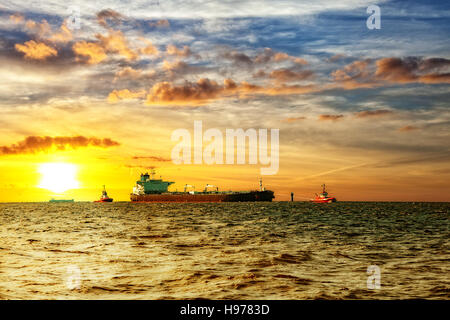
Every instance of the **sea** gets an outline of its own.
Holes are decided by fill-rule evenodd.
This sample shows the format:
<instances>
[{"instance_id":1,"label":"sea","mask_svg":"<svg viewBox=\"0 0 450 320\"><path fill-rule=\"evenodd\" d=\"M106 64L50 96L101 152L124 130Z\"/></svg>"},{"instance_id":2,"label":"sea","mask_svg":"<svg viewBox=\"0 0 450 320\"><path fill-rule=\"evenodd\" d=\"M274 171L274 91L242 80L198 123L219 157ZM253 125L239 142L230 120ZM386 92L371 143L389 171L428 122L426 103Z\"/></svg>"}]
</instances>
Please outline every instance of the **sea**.
<instances>
[{"instance_id":1,"label":"sea","mask_svg":"<svg viewBox=\"0 0 450 320\"><path fill-rule=\"evenodd\" d=\"M71 203L0 203L0 299L275 299L450 299L450 203L339 202L330 204L316 204L304 202L151 204L126 202L108 203L75 202Z\"/></svg>"}]
</instances>

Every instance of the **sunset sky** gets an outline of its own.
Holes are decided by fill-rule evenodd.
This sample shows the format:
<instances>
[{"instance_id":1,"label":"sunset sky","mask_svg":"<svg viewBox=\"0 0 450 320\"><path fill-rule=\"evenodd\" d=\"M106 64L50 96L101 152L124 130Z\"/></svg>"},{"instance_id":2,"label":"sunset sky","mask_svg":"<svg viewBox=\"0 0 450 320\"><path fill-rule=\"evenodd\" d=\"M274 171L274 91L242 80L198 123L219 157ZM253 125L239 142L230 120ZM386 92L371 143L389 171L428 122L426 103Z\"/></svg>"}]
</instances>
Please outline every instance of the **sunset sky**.
<instances>
[{"instance_id":1,"label":"sunset sky","mask_svg":"<svg viewBox=\"0 0 450 320\"><path fill-rule=\"evenodd\" d=\"M297 201L311 199L324 182L339 200L397 201L450 201L450 3L443 1L367 1L363 0L319 1L280 0L224 1L157 0L141 1L0 1L0 201L48 201L51 197L90 201L99 198L103 184L115 200L129 200L129 194L140 173L155 168L161 177L177 183L170 190L181 189L187 182L201 190L206 183L217 185L223 190L257 189L261 165L176 165L171 161L172 131L182 127L192 132L194 120L202 120L204 129L280 129L280 169L276 175L263 176L264 185L275 192L276 200L287 200L292 190ZM381 30L368 30L366 7L376 3L381 9ZM53 171L53 180L68 172L60 189L49 187L45 179ZM80 19L70 20L78 11Z\"/></svg>"}]
</instances>

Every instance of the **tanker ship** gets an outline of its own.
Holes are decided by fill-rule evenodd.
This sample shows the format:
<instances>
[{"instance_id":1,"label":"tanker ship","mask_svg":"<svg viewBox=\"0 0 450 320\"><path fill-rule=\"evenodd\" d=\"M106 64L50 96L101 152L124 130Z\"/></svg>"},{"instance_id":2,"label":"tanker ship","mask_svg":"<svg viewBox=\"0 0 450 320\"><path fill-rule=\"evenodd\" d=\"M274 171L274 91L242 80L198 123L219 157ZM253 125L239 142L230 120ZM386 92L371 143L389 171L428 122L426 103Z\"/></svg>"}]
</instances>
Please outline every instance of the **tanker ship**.
<instances>
[{"instance_id":1,"label":"tanker ship","mask_svg":"<svg viewBox=\"0 0 450 320\"><path fill-rule=\"evenodd\" d=\"M150 176L148 173L142 174L133 189L133 192L130 196L131 201L136 202L240 202L271 201L274 197L274 192L269 190L265 190L260 179L260 189L252 191L219 191L218 187L213 185L207 184L202 191L195 191L195 187L191 185L185 185L183 191L168 191L169 186L175 183L154 178L154 171L152 171Z\"/></svg>"}]
</instances>

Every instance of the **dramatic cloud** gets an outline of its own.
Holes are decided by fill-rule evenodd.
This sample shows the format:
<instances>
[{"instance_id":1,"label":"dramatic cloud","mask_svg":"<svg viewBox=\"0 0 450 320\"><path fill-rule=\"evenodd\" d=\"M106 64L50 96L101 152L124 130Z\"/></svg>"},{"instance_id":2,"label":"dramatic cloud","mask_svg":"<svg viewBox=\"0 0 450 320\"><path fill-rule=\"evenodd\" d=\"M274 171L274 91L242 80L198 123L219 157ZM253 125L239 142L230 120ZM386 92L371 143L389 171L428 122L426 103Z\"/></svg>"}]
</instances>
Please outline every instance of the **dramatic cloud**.
<instances>
[{"instance_id":1,"label":"dramatic cloud","mask_svg":"<svg viewBox=\"0 0 450 320\"><path fill-rule=\"evenodd\" d=\"M39 38L46 38L50 33L51 35L51 27L48 23L47 20L44 19L39 23L32 20L27 20L25 24L25 28L29 31L33 33Z\"/></svg>"},{"instance_id":2,"label":"dramatic cloud","mask_svg":"<svg viewBox=\"0 0 450 320\"><path fill-rule=\"evenodd\" d=\"M281 52L276 52L274 51L270 48L265 48L263 52L259 54L253 59L255 64L256 63L257 63L280 62L289 60L297 64L304 65L308 64L306 60L298 57L291 56L285 53Z\"/></svg>"},{"instance_id":3,"label":"dramatic cloud","mask_svg":"<svg viewBox=\"0 0 450 320\"><path fill-rule=\"evenodd\" d=\"M174 45L171 44L166 47L166 52L168 55L172 55L182 57L186 57L192 54L192 53L189 47L188 46L184 46L183 49L179 49Z\"/></svg>"},{"instance_id":4,"label":"dramatic cloud","mask_svg":"<svg viewBox=\"0 0 450 320\"><path fill-rule=\"evenodd\" d=\"M168 162L172 161L171 159L167 158L165 158L157 156L135 156L131 158L135 160L143 159L146 159L155 161L160 162Z\"/></svg>"},{"instance_id":5,"label":"dramatic cloud","mask_svg":"<svg viewBox=\"0 0 450 320\"><path fill-rule=\"evenodd\" d=\"M23 154L43 152L50 151L55 149L59 151L70 149L76 149L82 147L87 147L91 146L105 148L121 145L119 143L108 138L101 139L92 137L88 138L83 136L66 137L62 136L57 137L41 136L29 136L24 140L9 146L0 146L0 155L8 155Z\"/></svg>"},{"instance_id":6,"label":"dramatic cloud","mask_svg":"<svg viewBox=\"0 0 450 320\"><path fill-rule=\"evenodd\" d=\"M154 85L147 96L146 103L149 104L157 104L161 103L168 104L200 104L205 103L212 99L218 98L224 92L224 87L220 86L216 81L203 78L194 83L188 82L181 86L175 86L168 82L161 82Z\"/></svg>"},{"instance_id":7,"label":"dramatic cloud","mask_svg":"<svg viewBox=\"0 0 450 320\"><path fill-rule=\"evenodd\" d=\"M97 20L100 25L107 28L111 25L114 25L121 24L125 17L119 13L111 9L106 9L97 13Z\"/></svg>"},{"instance_id":8,"label":"dramatic cloud","mask_svg":"<svg viewBox=\"0 0 450 320\"><path fill-rule=\"evenodd\" d=\"M67 26L67 22L65 21L62 23L58 31L54 32L51 25L44 18L40 23L30 19L25 21L23 16L19 14L15 14L10 16L10 20L17 24L21 25L23 31L29 34L36 40L55 43L66 43L72 40L73 36L71 30Z\"/></svg>"},{"instance_id":9,"label":"dramatic cloud","mask_svg":"<svg viewBox=\"0 0 450 320\"><path fill-rule=\"evenodd\" d=\"M67 26L66 22L65 22L61 25L60 30L60 31L50 36L49 41L62 43L66 43L72 40L73 38L72 32L71 31Z\"/></svg>"},{"instance_id":10,"label":"dramatic cloud","mask_svg":"<svg viewBox=\"0 0 450 320\"><path fill-rule=\"evenodd\" d=\"M373 78L373 71L369 67L372 61L368 59L365 60L355 61L350 64L346 65L343 69L336 70L331 74L335 82L340 84L346 89L351 89L367 87L371 87L375 86Z\"/></svg>"},{"instance_id":11,"label":"dramatic cloud","mask_svg":"<svg viewBox=\"0 0 450 320\"><path fill-rule=\"evenodd\" d=\"M229 60L231 60L234 64L239 65L247 65L249 66L253 64L253 60L247 55L246 54L235 51L231 51L233 52L228 52L224 53L224 57Z\"/></svg>"},{"instance_id":12,"label":"dramatic cloud","mask_svg":"<svg viewBox=\"0 0 450 320\"><path fill-rule=\"evenodd\" d=\"M365 88L370 88L380 86L387 84L422 83L450 83L450 60L442 58L432 58L426 59L419 57L407 57L403 58L392 57L388 58L384 58L373 61L369 59L357 61L355 61L341 69L337 70L332 73L335 82L346 89Z\"/></svg>"},{"instance_id":13,"label":"dramatic cloud","mask_svg":"<svg viewBox=\"0 0 450 320\"><path fill-rule=\"evenodd\" d=\"M134 169L136 168L141 169L148 170L152 170L158 168L155 166L147 166L135 165L125 164L124 166L127 168Z\"/></svg>"},{"instance_id":14,"label":"dramatic cloud","mask_svg":"<svg viewBox=\"0 0 450 320\"><path fill-rule=\"evenodd\" d=\"M183 85L175 86L171 83L167 82L158 83L154 85L147 96L146 103L150 105L155 104L168 104L191 105L199 105L207 103L212 100L219 99L236 94L242 97L252 94L279 95L310 92L314 89L309 86L290 86L268 87L263 87L244 82L238 84L231 79L225 79L223 85L218 84L216 81L205 78L203 78L194 83L186 81Z\"/></svg>"},{"instance_id":15,"label":"dramatic cloud","mask_svg":"<svg viewBox=\"0 0 450 320\"><path fill-rule=\"evenodd\" d=\"M10 20L17 24L25 22L24 21L24 16L21 14L19 13L15 13L9 16Z\"/></svg>"},{"instance_id":16,"label":"dramatic cloud","mask_svg":"<svg viewBox=\"0 0 450 320\"><path fill-rule=\"evenodd\" d=\"M166 27L164 28L170 27L170 24L168 20L166 19L162 19L164 20L160 20L156 22L149 22L148 26L149 25L151 27Z\"/></svg>"},{"instance_id":17,"label":"dramatic cloud","mask_svg":"<svg viewBox=\"0 0 450 320\"><path fill-rule=\"evenodd\" d=\"M231 79L225 79L222 85L213 80L206 78L202 78L195 82L186 81L178 86L171 82L166 81L155 83L146 96L146 104L151 105L170 105L174 104L181 105L200 105L205 104L212 100L222 99L235 95L244 98L250 95L257 94L272 96L309 93L318 91L321 89L313 85L308 85L304 86L298 85L284 85L264 87L245 82L237 83ZM144 92L143 90L135 91L125 90L113 90L108 97L108 102L117 102L122 99L131 99L140 98Z\"/></svg>"},{"instance_id":18,"label":"dramatic cloud","mask_svg":"<svg viewBox=\"0 0 450 320\"><path fill-rule=\"evenodd\" d=\"M108 96L107 100L111 103L115 103L121 100L144 98L146 94L146 90L135 91L131 91L127 89L122 89L124 90L113 90Z\"/></svg>"},{"instance_id":19,"label":"dramatic cloud","mask_svg":"<svg viewBox=\"0 0 450 320\"><path fill-rule=\"evenodd\" d=\"M49 46L44 43L39 42L35 42L33 39L22 44L15 44L15 48L16 50L25 54L24 57L28 59L39 60L44 60L52 56L57 56L58 53L57 50Z\"/></svg>"},{"instance_id":20,"label":"dramatic cloud","mask_svg":"<svg viewBox=\"0 0 450 320\"><path fill-rule=\"evenodd\" d=\"M264 50L255 56L252 57L244 53L236 51L228 51L223 53L223 57L228 60L232 61L233 65L242 66L253 67L259 65L263 65L271 63L275 63L289 61L295 65L304 65L308 64L306 60L298 57L294 57L282 52L276 52L270 48L264 48Z\"/></svg>"},{"instance_id":21,"label":"dramatic cloud","mask_svg":"<svg viewBox=\"0 0 450 320\"><path fill-rule=\"evenodd\" d=\"M415 126L409 125L402 127L398 129L398 131L403 132L407 132L419 130L419 128Z\"/></svg>"},{"instance_id":22,"label":"dramatic cloud","mask_svg":"<svg viewBox=\"0 0 450 320\"><path fill-rule=\"evenodd\" d=\"M336 62L346 57L344 54L337 54L335 55L334 55L327 59L328 62Z\"/></svg>"},{"instance_id":23,"label":"dramatic cloud","mask_svg":"<svg viewBox=\"0 0 450 320\"><path fill-rule=\"evenodd\" d=\"M376 61L377 69L375 75L378 79L401 83L415 82L430 83L450 83L450 60L441 58L436 58L424 59L416 57L408 57L406 58L386 58Z\"/></svg>"},{"instance_id":24,"label":"dramatic cloud","mask_svg":"<svg viewBox=\"0 0 450 320\"><path fill-rule=\"evenodd\" d=\"M303 116L300 117L292 117L281 120L283 121L281 122L292 123L304 120L307 118Z\"/></svg>"},{"instance_id":25,"label":"dramatic cloud","mask_svg":"<svg viewBox=\"0 0 450 320\"><path fill-rule=\"evenodd\" d=\"M389 110L380 109L378 110L372 110L362 111L355 113L355 117L360 118L375 117L387 115L393 113L393 111Z\"/></svg>"},{"instance_id":26,"label":"dramatic cloud","mask_svg":"<svg viewBox=\"0 0 450 320\"><path fill-rule=\"evenodd\" d=\"M98 33L96 36L100 41L101 45L105 50L107 52L116 53L120 55L128 60L135 60L138 56L134 51L129 48L128 42L124 36L121 31L110 31L109 36L104 36Z\"/></svg>"},{"instance_id":27,"label":"dramatic cloud","mask_svg":"<svg viewBox=\"0 0 450 320\"><path fill-rule=\"evenodd\" d=\"M90 42L82 41L74 44L72 48L74 52L77 56L77 61L82 61L89 64L97 64L101 62L107 58L107 54L106 54L104 49L99 43L95 42Z\"/></svg>"},{"instance_id":28,"label":"dramatic cloud","mask_svg":"<svg viewBox=\"0 0 450 320\"><path fill-rule=\"evenodd\" d=\"M147 39L143 39L146 43L147 44L144 48L140 48L139 51L140 54L144 55L148 55L152 56L153 55L157 55L159 54L159 50L148 40Z\"/></svg>"},{"instance_id":29,"label":"dramatic cloud","mask_svg":"<svg viewBox=\"0 0 450 320\"><path fill-rule=\"evenodd\" d=\"M145 72L141 70L137 69L134 69L130 67L125 67L115 73L114 81L116 81L120 79L131 79L136 80L140 79L142 80L146 80L150 79L154 77L156 73L154 70L147 71Z\"/></svg>"},{"instance_id":30,"label":"dramatic cloud","mask_svg":"<svg viewBox=\"0 0 450 320\"><path fill-rule=\"evenodd\" d=\"M335 115L323 114L319 116L318 120L323 121L335 121L340 120L345 116L343 115Z\"/></svg>"},{"instance_id":31,"label":"dramatic cloud","mask_svg":"<svg viewBox=\"0 0 450 320\"><path fill-rule=\"evenodd\" d=\"M302 71L293 71L289 69L279 69L272 71L269 76L270 78L275 80L279 82L284 82L299 81L308 79L312 77L313 76L313 72L308 70Z\"/></svg>"},{"instance_id":32,"label":"dramatic cloud","mask_svg":"<svg viewBox=\"0 0 450 320\"><path fill-rule=\"evenodd\" d=\"M91 64L97 64L108 58L107 53L115 53L129 60L136 60L139 55L128 47L128 42L121 31L116 31L110 30L110 33L106 36L97 33L96 38L100 41L90 42L83 41L75 43L72 48L74 52L77 56L83 56L83 58L78 57L78 60Z\"/></svg>"},{"instance_id":33,"label":"dramatic cloud","mask_svg":"<svg viewBox=\"0 0 450 320\"><path fill-rule=\"evenodd\" d=\"M163 60L163 70L165 70L170 78L174 77L176 75L181 75L186 74L199 68L197 68L189 66L188 64L182 61L180 61L170 62L165 60L164 62Z\"/></svg>"}]
</instances>

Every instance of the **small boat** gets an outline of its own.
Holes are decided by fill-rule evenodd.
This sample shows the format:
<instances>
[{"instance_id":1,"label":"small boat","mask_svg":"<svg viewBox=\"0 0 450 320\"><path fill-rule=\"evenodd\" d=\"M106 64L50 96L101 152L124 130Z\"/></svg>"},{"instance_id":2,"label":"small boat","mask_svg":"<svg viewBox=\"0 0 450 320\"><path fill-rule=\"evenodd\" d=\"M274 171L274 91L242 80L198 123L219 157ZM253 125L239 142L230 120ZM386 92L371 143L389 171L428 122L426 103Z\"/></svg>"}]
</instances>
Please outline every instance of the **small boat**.
<instances>
[{"instance_id":1,"label":"small boat","mask_svg":"<svg viewBox=\"0 0 450 320\"><path fill-rule=\"evenodd\" d=\"M323 187L322 194L321 192L318 196L316 193L316 197L315 199L311 199L310 201L316 203L330 203L335 202L337 201L335 197L329 197L327 192L326 191L326 187L324 183L322 186Z\"/></svg>"},{"instance_id":2,"label":"small boat","mask_svg":"<svg viewBox=\"0 0 450 320\"><path fill-rule=\"evenodd\" d=\"M113 198L110 198L107 194L105 186L103 186L104 188L102 192L102 195L100 199L93 202L113 202Z\"/></svg>"},{"instance_id":3,"label":"small boat","mask_svg":"<svg viewBox=\"0 0 450 320\"><path fill-rule=\"evenodd\" d=\"M53 198L48 201L51 203L70 203L74 202L74 199L55 199Z\"/></svg>"}]
</instances>

